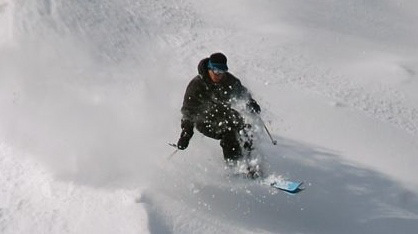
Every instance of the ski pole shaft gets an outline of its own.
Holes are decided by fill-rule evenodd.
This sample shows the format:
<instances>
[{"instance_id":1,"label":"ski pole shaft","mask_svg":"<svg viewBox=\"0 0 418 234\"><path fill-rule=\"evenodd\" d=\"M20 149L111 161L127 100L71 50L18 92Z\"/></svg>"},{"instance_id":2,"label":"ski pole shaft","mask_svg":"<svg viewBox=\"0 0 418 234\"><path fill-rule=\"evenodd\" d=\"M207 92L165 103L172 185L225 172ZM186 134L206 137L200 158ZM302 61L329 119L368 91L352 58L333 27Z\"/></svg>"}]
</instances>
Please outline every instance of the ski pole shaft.
<instances>
[{"instance_id":1,"label":"ski pole shaft","mask_svg":"<svg viewBox=\"0 0 418 234\"><path fill-rule=\"evenodd\" d=\"M177 145L173 143L168 143L168 145L173 147L176 148L177 148Z\"/></svg>"},{"instance_id":2,"label":"ski pole shaft","mask_svg":"<svg viewBox=\"0 0 418 234\"><path fill-rule=\"evenodd\" d=\"M272 134L271 136L270 132L267 127L263 120L262 121L262 122L267 133L269 137L272 142L273 145L277 145L277 141L273 139Z\"/></svg>"},{"instance_id":3,"label":"ski pole shaft","mask_svg":"<svg viewBox=\"0 0 418 234\"><path fill-rule=\"evenodd\" d=\"M175 150L169 155L168 160L170 160L178 151L178 149Z\"/></svg>"},{"instance_id":4,"label":"ski pole shaft","mask_svg":"<svg viewBox=\"0 0 418 234\"><path fill-rule=\"evenodd\" d=\"M177 145L173 143L168 143L169 145L175 148L177 148L169 155L168 160L170 160L179 150L177 147Z\"/></svg>"}]
</instances>

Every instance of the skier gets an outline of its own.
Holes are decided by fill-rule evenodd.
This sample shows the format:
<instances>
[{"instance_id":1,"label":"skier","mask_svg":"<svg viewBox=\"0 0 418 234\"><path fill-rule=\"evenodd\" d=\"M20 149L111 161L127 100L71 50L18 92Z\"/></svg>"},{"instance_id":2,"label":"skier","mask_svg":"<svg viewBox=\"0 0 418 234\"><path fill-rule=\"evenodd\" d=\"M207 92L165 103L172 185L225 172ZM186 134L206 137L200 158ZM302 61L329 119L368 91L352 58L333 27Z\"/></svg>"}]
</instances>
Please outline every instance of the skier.
<instances>
[{"instance_id":1,"label":"skier","mask_svg":"<svg viewBox=\"0 0 418 234\"><path fill-rule=\"evenodd\" d=\"M183 116L181 122L181 134L177 144L178 149L183 150L187 148L194 132L194 128L206 136L220 141L225 161L234 163L238 160L243 159L248 156L253 148L253 142L250 129L251 125L245 123L243 116L232 106L235 104L244 101L246 104L246 110L248 113L259 114L261 110L260 107L252 97L247 88L242 85L239 79L228 72L227 59L225 55L221 53L214 53L207 58L202 59L198 65L198 75L192 79L187 88L184 97L183 105L181 111Z\"/></svg>"}]
</instances>

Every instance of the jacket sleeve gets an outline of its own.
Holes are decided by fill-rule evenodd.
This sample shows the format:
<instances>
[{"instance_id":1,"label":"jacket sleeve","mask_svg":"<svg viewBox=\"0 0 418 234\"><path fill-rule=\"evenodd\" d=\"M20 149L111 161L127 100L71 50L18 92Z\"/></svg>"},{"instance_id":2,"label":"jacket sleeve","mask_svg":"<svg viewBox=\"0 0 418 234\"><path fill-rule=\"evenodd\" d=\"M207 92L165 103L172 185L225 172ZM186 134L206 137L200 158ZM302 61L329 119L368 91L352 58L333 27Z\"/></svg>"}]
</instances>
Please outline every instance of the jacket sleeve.
<instances>
[{"instance_id":1,"label":"jacket sleeve","mask_svg":"<svg viewBox=\"0 0 418 234\"><path fill-rule=\"evenodd\" d=\"M189 135L193 133L194 122L195 123L198 115L203 105L202 94L203 94L202 87L203 89L201 82L199 81L200 77L195 77L189 84L186 90L183 101L183 105L181 109L182 116L182 120L181 124L182 130L187 132Z\"/></svg>"},{"instance_id":2,"label":"jacket sleeve","mask_svg":"<svg viewBox=\"0 0 418 234\"><path fill-rule=\"evenodd\" d=\"M189 84L186 90L183 101L183 105L181 109L181 113L183 114L183 119L191 120L192 121L194 120L199 109L202 104L202 102L199 97L201 94L200 90L200 86L197 79L195 77Z\"/></svg>"},{"instance_id":3,"label":"jacket sleeve","mask_svg":"<svg viewBox=\"0 0 418 234\"><path fill-rule=\"evenodd\" d=\"M243 85L242 84L239 79L236 78L235 84L236 90L237 98L245 101L246 103L247 109L251 112L256 113L260 113L261 111L261 109L257 102L253 99L251 94L245 86Z\"/></svg>"}]
</instances>

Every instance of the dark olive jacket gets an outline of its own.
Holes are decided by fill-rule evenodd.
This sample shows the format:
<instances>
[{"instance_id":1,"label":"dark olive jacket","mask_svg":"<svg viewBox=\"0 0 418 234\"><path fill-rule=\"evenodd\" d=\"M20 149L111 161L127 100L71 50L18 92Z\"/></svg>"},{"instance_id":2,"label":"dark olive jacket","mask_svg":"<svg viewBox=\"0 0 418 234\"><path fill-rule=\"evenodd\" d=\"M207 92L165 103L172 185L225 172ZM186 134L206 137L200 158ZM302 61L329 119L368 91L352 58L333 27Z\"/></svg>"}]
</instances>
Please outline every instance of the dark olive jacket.
<instances>
[{"instance_id":1,"label":"dark olive jacket","mask_svg":"<svg viewBox=\"0 0 418 234\"><path fill-rule=\"evenodd\" d=\"M222 105L225 107L230 107L232 103L238 100L243 100L247 102L247 106L255 103L257 105L246 88L241 84L240 80L226 71L225 77L218 83L213 83L210 78L208 72L208 64L209 58L202 59L198 66L198 75L192 79L187 88L184 97L183 105L181 111L183 115L182 122L182 127L183 131L191 132L192 134L194 124L199 121L203 121L202 119L206 110L210 109L214 105Z\"/></svg>"}]
</instances>

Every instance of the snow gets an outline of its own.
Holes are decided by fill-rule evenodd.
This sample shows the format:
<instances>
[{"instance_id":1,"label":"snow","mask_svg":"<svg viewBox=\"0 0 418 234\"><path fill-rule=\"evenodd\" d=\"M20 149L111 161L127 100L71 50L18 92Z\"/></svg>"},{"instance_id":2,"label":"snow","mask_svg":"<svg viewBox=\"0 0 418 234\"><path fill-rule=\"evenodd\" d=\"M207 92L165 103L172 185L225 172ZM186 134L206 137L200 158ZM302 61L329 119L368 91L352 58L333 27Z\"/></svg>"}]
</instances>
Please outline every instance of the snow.
<instances>
[{"instance_id":1,"label":"snow","mask_svg":"<svg viewBox=\"0 0 418 234\"><path fill-rule=\"evenodd\" d=\"M0 4L0 195L0 233L415 233L418 228L418 173L414 166L418 164L418 32L414 23L418 18L417 3L411 0L281 1L230 0L226 2L196 0L168 1L136 0L68 1L58 0L2 0ZM230 69L250 90L263 109L261 116L278 143L275 147L262 129L258 128L258 152L261 165L269 176L304 182L305 190L295 196L234 176L225 168L219 143L196 132L187 150L175 152L166 142L176 142L180 132L180 108L186 85L196 74L198 61L218 50L227 54Z\"/></svg>"}]
</instances>

